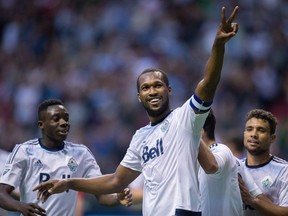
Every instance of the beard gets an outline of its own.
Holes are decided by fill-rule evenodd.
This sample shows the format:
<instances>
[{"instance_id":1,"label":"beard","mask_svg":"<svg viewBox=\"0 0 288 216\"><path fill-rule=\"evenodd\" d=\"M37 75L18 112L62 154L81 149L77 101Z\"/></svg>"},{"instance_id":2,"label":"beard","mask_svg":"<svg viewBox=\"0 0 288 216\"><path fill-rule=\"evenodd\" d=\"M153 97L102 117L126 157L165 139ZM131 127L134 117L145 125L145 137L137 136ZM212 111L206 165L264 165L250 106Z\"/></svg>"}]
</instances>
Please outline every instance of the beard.
<instances>
[{"instance_id":1,"label":"beard","mask_svg":"<svg viewBox=\"0 0 288 216\"><path fill-rule=\"evenodd\" d=\"M142 102L142 104L148 115L152 117L156 117L160 116L168 110L169 110L169 97L164 104L158 109L156 110L150 109L150 107L149 106L145 106Z\"/></svg>"},{"instance_id":2,"label":"beard","mask_svg":"<svg viewBox=\"0 0 288 216\"><path fill-rule=\"evenodd\" d=\"M267 149L258 148L254 149L251 149L247 148L247 151L252 155L256 156L261 155L266 152L267 152Z\"/></svg>"}]
</instances>

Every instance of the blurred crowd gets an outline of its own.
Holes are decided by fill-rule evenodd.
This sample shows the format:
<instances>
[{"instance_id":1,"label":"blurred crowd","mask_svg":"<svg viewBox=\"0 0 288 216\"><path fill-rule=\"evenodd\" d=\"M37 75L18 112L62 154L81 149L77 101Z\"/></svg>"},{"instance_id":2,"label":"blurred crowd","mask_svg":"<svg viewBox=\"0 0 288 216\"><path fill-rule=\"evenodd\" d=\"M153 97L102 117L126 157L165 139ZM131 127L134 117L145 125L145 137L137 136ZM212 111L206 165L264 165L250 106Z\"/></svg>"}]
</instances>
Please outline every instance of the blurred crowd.
<instances>
[{"instance_id":1,"label":"blurred crowd","mask_svg":"<svg viewBox=\"0 0 288 216\"><path fill-rule=\"evenodd\" d=\"M94 153L103 173L113 172L125 153L131 138L137 128L149 122L137 99L136 78L143 69L150 67L157 67L166 71L169 75L172 88L172 103L175 108L189 98L196 84L201 78L221 16L221 7L225 6L228 15L237 4L240 8L236 20L239 24L239 34L227 44L222 78L213 105L217 120L217 134L222 142L229 142L242 137L246 112L253 108L262 108L272 111L278 118L279 122L277 143L275 145L275 154L288 159L288 31L288 0L243 0L237 1L187 0L44 0L0 0L0 101L0 148L11 151L15 144L40 135L37 128L37 109L40 102L47 98L61 98L70 112L71 126L69 140L87 145Z\"/></svg>"}]
</instances>

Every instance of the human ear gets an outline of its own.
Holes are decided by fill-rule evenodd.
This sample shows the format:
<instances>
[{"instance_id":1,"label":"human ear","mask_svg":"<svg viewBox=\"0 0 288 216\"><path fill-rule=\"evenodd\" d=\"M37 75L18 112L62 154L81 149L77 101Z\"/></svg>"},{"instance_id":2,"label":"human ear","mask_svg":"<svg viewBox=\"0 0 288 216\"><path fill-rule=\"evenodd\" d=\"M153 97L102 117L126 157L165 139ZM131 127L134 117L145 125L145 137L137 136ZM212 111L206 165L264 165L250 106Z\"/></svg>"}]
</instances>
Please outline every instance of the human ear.
<instances>
[{"instance_id":1,"label":"human ear","mask_svg":"<svg viewBox=\"0 0 288 216\"><path fill-rule=\"evenodd\" d=\"M42 129L43 127L43 121L38 121L38 127Z\"/></svg>"},{"instance_id":2,"label":"human ear","mask_svg":"<svg viewBox=\"0 0 288 216\"><path fill-rule=\"evenodd\" d=\"M141 101L139 93L138 92L137 97L139 102L141 103Z\"/></svg>"}]
</instances>

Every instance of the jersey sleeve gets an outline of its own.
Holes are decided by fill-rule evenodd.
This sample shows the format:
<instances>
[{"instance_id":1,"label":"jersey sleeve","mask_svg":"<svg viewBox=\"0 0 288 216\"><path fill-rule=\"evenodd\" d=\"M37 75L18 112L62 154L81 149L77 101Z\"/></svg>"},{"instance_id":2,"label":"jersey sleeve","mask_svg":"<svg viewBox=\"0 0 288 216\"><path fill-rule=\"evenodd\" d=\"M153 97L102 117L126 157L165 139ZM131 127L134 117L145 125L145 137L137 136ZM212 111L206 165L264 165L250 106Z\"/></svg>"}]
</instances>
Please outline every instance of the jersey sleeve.
<instances>
[{"instance_id":1,"label":"jersey sleeve","mask_svg":"<svg viewBox=\"0 0 288 216\"><path fill-rule=\"evenodd\" d=\"M225 168L226 164L229 160L228 155L226 149L221 147L222 146L216 145L213 147L209 149L211 150L218 165L218 169L216 173L214 174L219 175L220 175Z\"/></svg>"},{"instance_id":2,"label":"jersey sleeve","mask_svg":"<svg viewBox=\"0 0 288 216\"><path fill-rule=\"evenodd\" d=\"M288 207L288 168L285 168L283 172L280 179L281 179L280 182L282 183L279 196L279 205L282 206Z\"/></svg>"},{"instance_id":3,"label":"jersey sleeve","mask_svg":"<svg viewBox=\"0 0 288 216\"><path fill-rule=\"evenodd\" d=\"M4 166L2 174L0 179L0 183L2 183L13 186L16 189L19 185L23 176L27 169L27 163L25 151L21 144L17 144L14 148L12 152L10 154Z\"/></svg>"},{"instance_id":4,"label":"jersey sleeve","mask_svg":"<svg viewBox=\"0 0 288 216\"><path fill-rule=\"evenodd\" d=\"M203 113L196 114L191 104L192 99L191 98L188 100L179 108L177 116L179 120L179 127L181 127L185 130L191 133L193 133L194 136L200 136L205 121L209 113L209 109L207 112Z\"/></svg>"},{"instance_id":5,"label":"jersey sleeve","mask_svg":"<svg viewBox=\"0 0 288 216\"><path fill-rule=\"evenodd\" d=\"M82 163L84 167L85 171L83 175L83 178L90 178L97 177L102 175L99 165L98 165L96 160L91 151L86 147L85 148L85 155L83 163Z\"/></svg>"},{"instance_id":6,"label":"jersey sleeve","mask_svg":"<svg viewBox=\"0 0 288 216\"><path fill-rule=\"evenodd\" d=\"M139 147L137 140L137 135L135 134L132 139L125 155L123 159L120 164L125 167L129 168L136 171L142 172L141 159L141 157L137 150L137 146Z\"/></svg>"}]
</instances>

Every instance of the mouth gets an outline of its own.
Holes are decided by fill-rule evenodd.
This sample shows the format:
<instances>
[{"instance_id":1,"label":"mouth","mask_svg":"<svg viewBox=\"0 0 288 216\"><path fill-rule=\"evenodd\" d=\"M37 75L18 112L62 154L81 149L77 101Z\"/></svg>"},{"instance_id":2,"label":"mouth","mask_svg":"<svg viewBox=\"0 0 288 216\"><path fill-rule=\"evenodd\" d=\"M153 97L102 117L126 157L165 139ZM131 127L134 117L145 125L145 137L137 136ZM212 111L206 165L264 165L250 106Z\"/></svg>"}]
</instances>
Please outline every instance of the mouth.
<instances>
[{"instance_id":1,"label":"mouth","mask_svg":"<svg viewBox=\"0 0 288 216\"><path fill-rule=\"evenodd\" d=\"M148 100L149 104L156 105L160 102L160 98L152 98Z\"/></svg>"},{"instance_id":2,"label":"mouth","mask_svg":"<svg viewBox=\"0 0 288 216\"><path fill-rule=\"evenodd\" d=\"M59 134L64 135L68 135L69 131L68 129L66 130L67 129L63 130L64 129L60 130L59 131L58 130Z\"/></svg>"},{"instance_id":3,"label":"mouth","mask_svg":"<svg viewBox=\"0 0 288 216\"><path fill-rule=\"evenodd\" d=\"M255 146L259 145L259 141L255 140L248 140L249 145L251 146Z\"/></svg>"}]
</instances>

